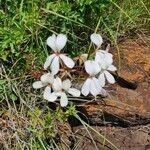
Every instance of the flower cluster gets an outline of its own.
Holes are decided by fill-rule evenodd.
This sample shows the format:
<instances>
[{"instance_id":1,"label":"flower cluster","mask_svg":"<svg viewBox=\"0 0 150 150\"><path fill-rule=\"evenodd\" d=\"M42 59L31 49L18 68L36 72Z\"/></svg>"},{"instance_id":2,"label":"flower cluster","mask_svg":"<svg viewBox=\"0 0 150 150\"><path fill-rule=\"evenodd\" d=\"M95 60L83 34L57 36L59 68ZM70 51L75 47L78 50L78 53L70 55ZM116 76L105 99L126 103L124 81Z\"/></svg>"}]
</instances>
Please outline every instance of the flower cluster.
<instances>
[{"instance_id":1,"label":"flower cluster","mask_svg":"<svg viewBox=\"0 0 150 150\"><path fill-rule=\"evenodd\" d=\"M50 65L51 70L54 75L58 73L60 68L60 62L61 64L63 63L69 68L73 68L75 64L73 60L65 55L60 53L63 48L65 47L67 40L67 39L66 35L60 34L56 37L56 35L54 34L47 39L47 45L55 52L52 54L47 58L45 64L44 62L44 67L45 71Z\"/></svg>"},{"instance_id":2,"label":"flower cluster","mask_svg":"<svg viewBox=\"0 0 150 150\"><path fill-rule=\"evenodd\" d=\"M90 93L94 96L99 95L97 94L106 95L106 91L102 88L105 86L107 79L108 83L112 83L111 84L115 83L115 79L114 78L109 71L115 71L117 70L115 66L111 63L113 63L113 55L107 51L106 50L102 50L100 49L102 42L103 44L103 40L102 38L99 34L93 33L90 38L91 38L91 41L97 46L96 48L96 52L95 59L93 60L88 60L84 63L85 65L85 69L86 71L89 75L88 79L85 82L82 87L81 91L84 96L86 96ZM96 78L97 77L99 78Z\"/></svg>"},{"instance_id":3,"label":"flower cluster","mask_svg":"<svg viewBox=\"0 0 150 150\"><path fill-rule=\"evenodd\" d=\"M45 87L43 95L44 99L49 101L52 102L57 101L55 100L60 99L60 105L63 107L67 106L68 102L68 98L67 95L70 94L75 97L79 97L81 93L85 96L89 94L93 95L95 98L98 94L105 95L106 95L106 91L104 89L106 82L113 84L115 81L114 77L111 75L110 71L117 71L116 67L112 64L113 62L113 55L107 51L105 50L101 50L100 48L103 41L102 37L98 34L94 33L90 37L92 42L96 45L96 52L94 60L90 60L82 59L82 61L84 61L85 70L88 75L88 77L84 83L81 89L81 92L77 89L71 87L71 81L68 79L62 80L59 76L60 68L66 67L65 68L71 69L75 66L75 62L70 58L61 52L62 50L65 46L67 42L67 38L66 35L62 34L58 34L57 36L54 34L47 39L47 45L53 50L53 54L49 55L46 60L44 64L44 68L45 70L50 69L50 72L46 73L45 74L41 76L40 81L37 81L33 83L33 88L35 89L39 89ZM84 54L86 57L87 59L87 54Z\"/></svg>"},{"instance_id":4,"label":"flower cluster","mask_svg":"<svg viewBox=\"0 0 150 150\"><path fill-rule=\"evenodd\" d=\"M68 79L67 79L63 81L57 76L55 76L59 73L60 67L60 66L64 66L69 68L73 68L75 64L73 60L65 55L66 54L62 54L61 51L65 46L67 41L67 39L66 35L60 34L57 36L53 34L53 35L48 38L47 41L47 45L52 49L54 53L49 56L44 64L44 69L47 70L49 66L50 68L51 73L47 73L41 76L40 81L37 81L33 83L33 88L38 89L46 86L46 87L43 94L44 99L49 100L47 101L53 102L60 98L60 105L63 107L67 106L68 102L68 99L66 93L68 93L72 95L72 96L79 97L80 95L80 91L74 88L71 88L71 81Z\"/></svg>"}]
</instances>

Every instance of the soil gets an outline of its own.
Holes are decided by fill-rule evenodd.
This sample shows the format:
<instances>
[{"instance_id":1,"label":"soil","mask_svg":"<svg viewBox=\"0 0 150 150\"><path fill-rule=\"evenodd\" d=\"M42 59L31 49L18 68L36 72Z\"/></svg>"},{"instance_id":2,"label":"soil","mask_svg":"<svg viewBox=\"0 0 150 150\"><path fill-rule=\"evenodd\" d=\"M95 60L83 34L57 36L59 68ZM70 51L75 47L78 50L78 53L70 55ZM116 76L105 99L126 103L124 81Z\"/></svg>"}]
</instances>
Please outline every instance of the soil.
<instances>
[{"instance_id":1,"label":"soil","mask_svg":"<svg viewBox=\"0 0 150 150\"><path fill-rule=\"evenodd\" d=\"M146 36L140 36L139 38L129 39L122 42L118 45L120 53L120 69L119 76L127 81L131 82L135 86L130 88L130 85L123 85L116 83L114 86L110 85L106 88L109 92L109 96L103 99L104 103L101 101L92 102L84 105L77 109L86 111L86 113L81 112L88 117L88 121L92 126L95 129L105 137L111 141L119 150L150 150L150 88L149 84L150 66L150 37ZM114 147L96 134L96 133L90 130L93 140L92 139L83 126L76 126L80 124L76 124L72 129L75 134L75 139L73 143L77 150L88 150L115 149ZM114 54L115 65L118 66L118 53L116 49L109 50ZM95 141L95 146L93 141Z\"/></svg>"},{"instance_id":2,"label":"soil","mask_svg":"<svg viewBox=\"0 0 150 150\"><path fill-rule=\"evenodd\" d=\"M104 127L94 127L99 133L103 134L105 138L109 139L119 150L149 150L150 148L150 125L145 125L147 126L140 126L124 128L120 127L112 127L114 126L108 127L110 126ZM96 148L88 133L86 132L85 128L81 127L77 127L73 130L76 130L77 134L76 132L77 137L78 137L76 142L80 143L77 146L77 150L95 150ZM93 132L91 132L91 134L96 144L98 150L110 150L115 149L112 145L107 143L103 138L96 136L97 135Z\"/></svg>"}]
</instances>

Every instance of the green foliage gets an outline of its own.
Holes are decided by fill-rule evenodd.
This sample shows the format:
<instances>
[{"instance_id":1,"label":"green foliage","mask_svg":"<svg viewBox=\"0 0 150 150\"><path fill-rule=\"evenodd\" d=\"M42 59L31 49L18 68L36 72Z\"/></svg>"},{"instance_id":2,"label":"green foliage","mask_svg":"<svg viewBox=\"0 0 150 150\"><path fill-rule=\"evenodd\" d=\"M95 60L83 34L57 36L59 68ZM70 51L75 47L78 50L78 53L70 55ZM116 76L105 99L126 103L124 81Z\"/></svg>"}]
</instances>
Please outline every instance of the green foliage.
<instances>
[{"instance_id":1,"label":"green foliage","mask_svg":"<svg viewBox=\"0 0 150 150\"><path fill-rule=\"evenodd\" d=\"M15 62L19 60L19 61L15 67L15 71L11 73L14 74L19 75L30 72L31 68L27 68L28 62L32 63L37 58L36 63L42 64L45 60L46 55L51 51L48 48L48 53L45 43L47 37L53 33L58 33L62 32L68 34L70 41L67 46L66 52L69 52L70 55L76 55L82 52L87 52L88 47L89 43L89 36L94 30L99 19L100 19L100 22L98 30L100 32L109 40L113 43L117 43L118 37L126 35L133 29L138 29L142 26L147 26L149 22L148 20L149 16L149 0L142 1L144 0L128 0L124 1L118 0L76 0L78 1L66 0L65 1L59 0L50 1L46 0L45 1L37 0L16 0L1 0L0 11L0 51L1 49L0 57L7 66L8 71ZM27 57L32 55L32 58Z\"/></svg>"},{"instance_id":2,"label":"green foliage","mask_svg":"<svg viewBox=\"0 0 150 150\"><path fill-rule=\"evenodd\" d=\"M30 140L35 139L35 141L32 141L32 148L35 149L38 147L43 148L43 147L45 144L47 148L48 147L51 145L48 143L53 143L53 141L56 137L57 138L59 132L57 128L57 126L62 125L66 122L69 116L72 115L76 114L76 110L75 110L74 106L69 106L67 110L65 111L61 111L63 110L59 107L58 106L56 111L49 110L51 109L45 111L42 109L36 107L35 109L34 107L34 111L28 111L28 117L30 121L30 123L28 129L28 130L30 134ZM50 142L45 142L48 140Z\"/></svg>"}]
</instances>

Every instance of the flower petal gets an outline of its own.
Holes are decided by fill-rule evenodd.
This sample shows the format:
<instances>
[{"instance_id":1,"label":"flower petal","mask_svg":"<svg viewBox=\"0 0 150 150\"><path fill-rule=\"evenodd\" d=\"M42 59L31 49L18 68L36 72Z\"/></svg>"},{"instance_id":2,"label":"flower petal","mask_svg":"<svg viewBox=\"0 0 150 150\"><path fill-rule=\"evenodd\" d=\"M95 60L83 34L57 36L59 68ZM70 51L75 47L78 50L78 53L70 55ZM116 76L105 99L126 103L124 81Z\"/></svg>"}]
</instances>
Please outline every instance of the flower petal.
<instances>
[{"instance_id":1,"label":"flower petal","mask_svg":"<svg viewBox=\"0 0 150 150\"><path fill-rule=\"evenodd\" d=\"M98 79L94 77L91 79L93 79L95 86L99 94L99 92L100 92L102 88L101 84L100 84Z\"/></svg>"},{"instance_id":2,"label":"flower petal","mask_svg":"<svg viewBox=\"0 0 150 150\"><path fill-rule=\"evenodd\" d=\"M45 73L47 74L42 75L40 79L41 79L42 83L47 84L49 83L52 84L54 80L54 78L53 74L49 73Z\"/></svg>"},{"instance_id":3,"label":"flower petal","mask_svg":"<svg viewBox=\"0 0 150 150\"><path fill-rule=\"evenodd\" d=\"M64 63L68 68L73 68L75 64L73 60L72 59L68 57L63 54L60 54L60 57Z\"/></svg>"},{"instance_id":4,"label":"flower petal","mask_svg":"<svg viewBox=\"0 0 150 150\"><path fill-rule=\"evenodd\" d=\"M101 73L98 78L100 82L100 84L103 88L105 85L105 78L104 73Z\"/></svg>"},{"instance_id":5,"label":"flower petal","mask_svg":"<svg viewBox=\"0 0 150 150\"><path fill-rule=\"evenodd\" d=\"M68 100L67 95L63 92L62 92L60 100L60 105L63 107L67 106L68 102Z\"/></svg>"},{"instance_id":6,"label":"flower petal","mask_svg":"<svg viewBox=\"0 0 150 150\"><path fill-rule=\"evenodd\" d=\"M115 82L115 79L114 78L108 71L104 71L104 73L108 82L112 84L116 83Z\"/></svg>"},{"instance_id":7,"label":"flower petal","mask_svg":"<svg viewBox=\"0 0 150 150\"><path fill-rule=\"evenodd\" d=\"M48 83L53 84L54 80L54 75L53 74L49 74L48 79Z\"/></svg>"},{"instance_id":8,"label":"flower petal","mask_svg":"<svg viewBox=\"0 0 150 150\"><path fill-rule=\"evenodd\" d=\"M90 75L93 75L94 73L93 69L92 62L91 60L88 60L84 63L86 72Z\"/></svg>"},{"instance_id":9,"label":"flower petal","mask_svg":"<svg viewBox=\"0 0 150 150\"><path fill-rule=\"evenodd\" d=\"M92 76L97 74L97 72L98 74L101 69L97 62L89 60L84 63L86 72L90 75Z\"/></svg>"},{"instance_id":10,"label":"flower petal","mask_svg":"<svg viewBox=\"0 0 150 150\"><path fill-rule=\"evenodd\" d=\"M91 79L90 88L90 93L94 96L98 95L100 92L99 88L97 87L93 79Z\"/></svg>"},{"instance_id":11,"label":"flower petal","mask_svg":"<svg viewBox=\"0 0 150 150\"><path fill-rule=\"evenodd\" d=\"M43 74L40 78L41 82L44 83L48 83L48 74L50 73L45 73L47 74Z\"/></svg>"},{"instance_id":12,"label":"flower petal","mask_svg":"<svg viewBox=\"0 0 150 150\"><path fill-rule=\"evenodd\" d=\"M112 64L113 63L113 59L111 55L107 54L106 53L104 60L106 62L108 66Z\"/></svg>"},{"instance_id":13,"label":"flower petal","mask_svg":"<svg viewBox=\"0 0 150 150\"><path fill-rule=\"evenodd\" d=\"M91 41L99 48L103 42L103 40L100 34L93 33L90 37Z\"/></svg>"},{"instance_id":14,"label":"flower petal","mask_svg":"<svg viewBox=\"0 0 150 150\"><path fill-rule=\"evenodd\" d=\"M95 61L93 61L92 64L94 72L94 75L98 74L101 70L101 68L97 62Z\"/></svg>"},{"instance_id":15,"label":"flower petal","mask_svg":"<svg viewBox=\"0 0 150 150\"><path fill-rule=\"evenodd\" d=\"M48 56L44 64L44 69L46 70L50 65L53 59L53 58L57 55L53 54L49 56Z\"/></svg>"},{"instance_id":16,"label":"flower petal","mask_svg":"<svg viewBox=\"0 0 150 150\"><path fill-rule=\"evenodd\" d=\"M73 96L78 97L80 96L80 91L74 88L70 88L68 92L70 94Z\"/></svg>"},{"instance_id":17,"label":"flower petal","mask_svg":"<svg viewBox=\"0 0 150 150\"><path fill-rule=\"evenodd\" d=\"M56 91L52 93L56 93L54 94L58 97L61 97L62 91L57 91L59 92Z\"/></svg>"},{"instance_id":18,"label":"flower petal","mask_svg":"<svg viewBox=\"0 0 150 150\"><path fill-rule=\"evenodd\" d=\"M56 91L61 91L62 89L62 82L60 78L58 77L57 76L55 80L54 78L53 89Z\"/></svg>"},{"instance_id":19,"label":"flower petal","mask_svg":"<svg viewBox=\"0 0 150 150\"><path fill-rule=\"evenodd\" d=\"M117 69L114 65L110 65L107 69L107 70L112 71L116 71Z\"/></svg>"},{"instance_id":20,"label":"flower petal","mask_svg":"<svg viewBox=\"0 0 150 150\"><path fill-rule=\"evenodd\" d=\"M62 84L64 90L68 91L71 86L71 81L68 79L67 79L63 81Z\"/></svg>"},{"instance_id":21,"label":"flower petal","mask_svg":"<svg viewBox=\"0 0 150 150\"><path fill-rule=\"evenodd\" d=\"M53 75L57 74L59 71L60 66L59 61L59 57L57 56L56 55L51 64L51 70Z\"/></svg>"},{"instance_id":22,"label":"flower petal","mask_svg":"<svg viewBox=\"0 0 150 150\"><path fill-rule=\"evenodd\" d=\"M48 100L49 102L53 102L57 100L57 97L54 92L52 93L48 93L50 92L45 90L44 93L44 99Z\"/></svg>"},{"instance_id":23,"label":"flower petal","mask_svg":"<svg viewBox=\"0 0 150 150\"><path fill-rule=\"evenodd\" d=\"M57 52L56 43L55 45L56 39L56 35L54 33L52 36L48 37L47 41L47 45L54 51Z\"/></svg>"},{"instance_id":24,"label":"flower petal","mask_svg":"<svg viewBox=\"0 0 150 150\"><path fill-rule=\"evenodd\" d=\"M43 97L45 98L43 99L49 100L50 99L51 91L51 87L49 86L47 86L44 91Z\"/></svg>"},{"instance_id":25,"label":"flower petal","mask_svg":"<svg viewBox=\"0 0 150 150\"><path fill-rule=\"evenodd\" d=\"M56 46L58 51L60 52L61 48L62 50L66 44L67 40L67 39L66 35L62 34L58 34L56 41Z\"/></svg>"},{"instance_id":26,"label":"flower petal","mask_svg":"<svg viewBox=\"0 0 150 150\"><path fill-rule=\"evenodd\" d=\"M95 57L95 61L99 63L102 63L104 59L104 57L105 57L103 53L99 51L97 51Z\"/></svg>"},{"instance_id":27,"label":"flower petal","mask_svg":"<svg viewBox=\"0 0 150 150\"><path fill-rule=\"evenodd\" d=\"M81 93L85 96L87 96L89 94L90 88L91 79L89 78L88 78L83 85L81 89Z\"/></svg>"},{"instance_id":28,"label":"flower petal","mask_svg":"<svg viewBox=\"0 0 150 150\"><path fill-rule=\"evenodd\" d=\"M98 64L103 68L101 69L106 69L107 67L113 63L112 54L102 50L100 50L96 52L95 61L99 63Z\"/></svg>"},{"instance_id":29,"label":"flower petal","mask_svg":"<svg viewBox=\"0 0 150 150\"><path fill-rule=\"evenodd\" d=\"M34 89L38 89L44 87L45 86L41 81L37 81L33 83L33 87Z\"/></svg>"}]
</instances>

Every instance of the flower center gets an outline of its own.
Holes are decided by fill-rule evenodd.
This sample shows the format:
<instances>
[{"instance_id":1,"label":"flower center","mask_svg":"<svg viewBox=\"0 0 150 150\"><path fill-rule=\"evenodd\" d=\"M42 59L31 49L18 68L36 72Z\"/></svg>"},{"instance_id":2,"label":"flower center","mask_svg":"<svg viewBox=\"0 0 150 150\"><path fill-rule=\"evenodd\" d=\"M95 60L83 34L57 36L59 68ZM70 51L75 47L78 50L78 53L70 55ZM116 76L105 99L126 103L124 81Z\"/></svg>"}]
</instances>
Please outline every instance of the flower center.
<instances>
[{"instance_id":1,"label":"flower center","mask_svg":"<svg viewBox=\"0 0 150 150\"><path fill-rule=\"evenodd\" d=\"M55 52L55 55L58 56L61 54L59 52Z\"/></svg>"},{"instance_id":2,"label":"flower center","mask_svg":"<svg viewBox=\"0 0 150 150\"><path fill-rule=\"evenodd\" d=\"M89 78L93 79L91 78L95 77L95 75L90 75Z\"/></svg>"}]
</instances>

